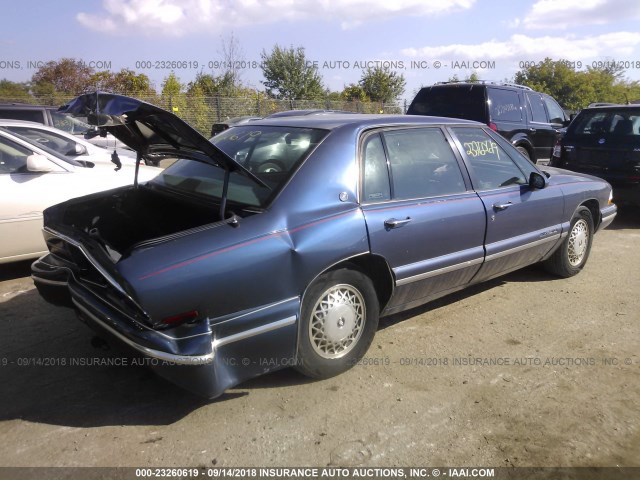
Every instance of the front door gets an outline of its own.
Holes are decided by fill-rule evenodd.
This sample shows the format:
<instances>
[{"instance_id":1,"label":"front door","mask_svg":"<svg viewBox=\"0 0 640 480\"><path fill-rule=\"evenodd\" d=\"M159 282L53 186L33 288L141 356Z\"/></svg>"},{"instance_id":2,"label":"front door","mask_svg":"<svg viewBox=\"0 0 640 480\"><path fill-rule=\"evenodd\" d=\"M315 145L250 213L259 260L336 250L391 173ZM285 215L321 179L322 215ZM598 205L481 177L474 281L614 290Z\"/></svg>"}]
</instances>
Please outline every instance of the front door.
<instances>
[{"instance_id":1,"label":"front door","mask_svg":"<svg viewBox=\"0 0 640 480\"><path fill-rule=\"evenodd\" d=\"M472 183L483 203L487 214L487 224L485 244L486 255L484 264L473 282L481 281L538 261L559 241L561 235L562 203L558 201L558 187L548 187L541 189L533 189L529 187L528 180L530 173L537 170L530 162L522 157L509 143L499 136L483 128L471 127L456 127L451 129L458 141L470 173Z\"/></svg>"}]
</instances>

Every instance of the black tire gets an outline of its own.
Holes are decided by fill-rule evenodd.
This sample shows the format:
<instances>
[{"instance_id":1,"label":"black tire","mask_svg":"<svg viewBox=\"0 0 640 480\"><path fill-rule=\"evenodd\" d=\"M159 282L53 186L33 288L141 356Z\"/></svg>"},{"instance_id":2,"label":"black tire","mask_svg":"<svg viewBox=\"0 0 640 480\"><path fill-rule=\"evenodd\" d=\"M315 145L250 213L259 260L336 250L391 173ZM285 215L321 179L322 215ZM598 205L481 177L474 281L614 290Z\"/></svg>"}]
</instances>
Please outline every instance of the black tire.
<instances>
[{"instance_id":1,"label":"black tire","mask_svg":"<svg viewBox=\"0 0 640 480\"><path fill-rule=\"evenodd\" d=\"M565 278L573 276L580 272L585 265L588 259L593 239L594 229L593 217L589 209L585 207L579 207L574 214L572 218L568 235L557 250L546 260L543 263L546 270L551 273Z\"/></svg>"},{"instance_id":2,"label":"black tire","mask_svg":"<svg viewBox=\"0 0 640 480\"><path fill-rule=\"evenodd\" d=\"M349 369L361 359L369 348L378 326L379 310L379 302L373 284L369 278L358 271L346 269L341 269L321 275L308 289L304 296L301 312L296 369L305 375L316 378L328 378L339 374ZM327 300L330 298L334 302L331 306Z\"/></svg>"}]
</instances>

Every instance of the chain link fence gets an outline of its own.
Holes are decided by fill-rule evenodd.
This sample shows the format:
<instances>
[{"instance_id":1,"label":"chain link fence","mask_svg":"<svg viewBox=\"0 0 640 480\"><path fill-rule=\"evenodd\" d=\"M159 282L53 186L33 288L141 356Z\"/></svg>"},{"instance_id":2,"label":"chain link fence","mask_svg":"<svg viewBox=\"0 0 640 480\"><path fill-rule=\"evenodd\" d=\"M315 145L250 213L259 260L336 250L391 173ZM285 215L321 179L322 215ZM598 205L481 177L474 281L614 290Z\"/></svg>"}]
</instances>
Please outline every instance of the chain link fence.
<instances>
[{"instance_id":1,"label":"chain link fence","mask_svg":"<svg viewBox=\"0 0 640 480\"><path fill-rule=\"evenodd\" d=\"M314 109L338 110L361 113L403 114L406 110L406 105L388 104L377 102L343 101L322 99L312 100L283 100L270 98L261 93L248 97L196 96L186 94L168 95L138 95L134 93L123 93L160 107L176 114L205 136L209 136L213 124L227 121L233 118L246 116L257 117L263 117L280 111ZM24 96L0 97L0 102L13 102L57 106L62 105L73 99L74 95L53 94L49 95L30 95Z\"/></svg>"}]
</instances>

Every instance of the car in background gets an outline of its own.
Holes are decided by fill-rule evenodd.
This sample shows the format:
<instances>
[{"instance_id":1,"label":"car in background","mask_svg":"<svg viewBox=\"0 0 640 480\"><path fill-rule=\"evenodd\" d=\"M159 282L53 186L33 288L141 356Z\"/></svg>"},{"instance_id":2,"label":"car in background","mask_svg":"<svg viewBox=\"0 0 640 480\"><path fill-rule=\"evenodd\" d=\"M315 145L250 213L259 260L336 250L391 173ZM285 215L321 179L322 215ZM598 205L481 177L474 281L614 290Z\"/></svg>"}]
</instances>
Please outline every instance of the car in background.
<instances>
[{"instance_id":1,"label":"car in background","mask_svg":"<svg viewBox=\"0 0 640 480\"><path fill-rule=\"evenodd\" d=\"M38 257L46 253L46 245L42 236L43 218L43 210L52 205L75 197L134 183L134 165L124 165L120 171L115 172L112 164L96 163L91 167L63 156L52 150L30 141L26 138L0 128L0 263L4 263ZM141 181L151 179L161 170L141 165L139 169L139 177Z\"/></svg>"},{"instance_id":2,"label":"car in background","mask_svg":"<svg viewBox=\"0 0 640 480\"><path fill-rule=\"evenodd\" d=\"M248 122L261 119L263 117L247 116L236 117L230 118L222 122L217 122L212 125L211 134L212 137L223 131L224 131L233 126L238 125L244 124Z\"/></svg>"},{"instance_id":3,"label":"car in background","mask_svg":"<svg viewBox=\"0 0 640 480\"><path fill-rule=\"evenodd\" d=\"M602 178L612 185L616 203L640 206L640 105L613 105L585 108L577 115L567 129L565 134L554 149L551 165L573 171L587 173Z\"/></svg>"},{"instance_id":4,"label":"car in background","mask_svg":"<svg viewBox=\"0 0 640 480\"><path fill-rule=\"evenodd\" d=\"M508 83L474 82L445 82L422 88L412 101L407 111L408 115L424 115L466 119L484 123L507 139L526 157L535 163L549 161L553 148L562 133L562 128L567 126L570 120L566 113L550 95L536 92L529 87Z\"/></svg>"},{"instance_id":5,"label":"car in background","mask_svg":"<svg viewBox=\"0 0 640 480\"><path fill-rule=\"evenodd\" d=\"M111 150L96 146L81 138L58 129L33 122L14 120L0 120L0 128L19 134L28 139L69 158L88 166L92 163L99 163L114 164L117 168L123 164L135 165L137 155L129 149ZM118 157L113 156L115 151Z\"/></svg>"},{"instance_id":6,"label":"car in background","mask_svg":"<svg viewBox=\"0 0 640 480\"><path fill-rule=\"evenodd\" d=\"M28 121L34 122L53 127L66 132L83 138L93 144L100 147L114 149L121 149L127 147L114 137L101 132L96 128L79 119L64 114L58 111L60 107L41 105L36 105L21 103L0 103L0 119L8 119Z\"/></svg>"},{"instance_id":7,"label":"car in background","mask_svg":"<svg viewBox=\"0 0 640 480\"><path fill-rule=\"evenodd\" d=\"M143 151L171 153L181 158L150 181L61 203L46 210L44 232L50 252L32 265L32 277L42 297L54 304L73 307L82 320L112 341L121 343L149 360L148 365L178 385L211 398L246 379L292 365L310 377L325 378L344 372L362 359L374 338L379 317L400 312L477 283L541 261L551 273L564 277L575 275L586 265L595 232L609 225L616 215L609 184L594 177L552 169L542 170L527 160L505 139L478 122L418 116L326 114L265 119L228 129L209 141L172 113L131 98L106 94L80 96L66 107L67 113L100 112L92 117L124 142ZM280 149L281 140L295 136L297 158L284 160L280 172L246 167L273 159L258 152L274 147L275 157L293 155Z\"/></svg>"}]
</instances>

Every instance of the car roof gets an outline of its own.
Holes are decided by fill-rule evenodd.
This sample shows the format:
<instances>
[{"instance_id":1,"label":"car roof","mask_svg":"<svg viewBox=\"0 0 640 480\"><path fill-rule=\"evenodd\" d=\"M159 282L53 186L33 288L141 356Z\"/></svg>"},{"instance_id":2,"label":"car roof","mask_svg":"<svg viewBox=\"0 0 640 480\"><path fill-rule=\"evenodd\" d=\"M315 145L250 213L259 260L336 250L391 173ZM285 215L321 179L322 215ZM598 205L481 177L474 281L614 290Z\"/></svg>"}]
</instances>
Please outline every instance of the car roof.
<instances>
[{"instance_id":1,"label":"car roof","mask_svg":"<svg viewBox=\"0 0 640 480\"><path fill-rule=\"evenodd\" d=\"M58 107L52 106L36 105L24 103L0 102L0 108L4 109L8 108L27 109L40 110L44 109L53 110L57 110Z\"/></svg>"},{"instance_id":2,"label":"car roof","mask_svg":"<svg viewBox=\"0 0 640 480\"><path fill-rule=\"evenodd\" d=\"M603 111L610 111L633 110L640 110L640 104L613 104L609 105L603 105L584 108L580 113L584 112Z\"/></svg>"},{"instance_id":3,"label":"car roof","mask_svg":"<svg viewBox=\"0 0 640 480\"><path fill-rule=\"evenodd\" d=\"M23 120L11 119L4 119L0 118L0 126L15 126L34 127L57 131L59 130L52 127L47 126L41 123Z\"/></svg>"},{"instance_id":4,"label":"car roof","mask_svg":"<svg viewBox=\"0 0 640 480\"><path fill-rule=\"evenodd\" d=\"M355 130L369 128L395 126L410 126L459 125L484 125L478 122L452 118L411 115L360 114L328 114L322 115L287 116L288 117L267 118L251 122L248 126L281 126L307 128L317 128L331 130L344 127L351 127Z\"/></svg>"}]
</instances>

